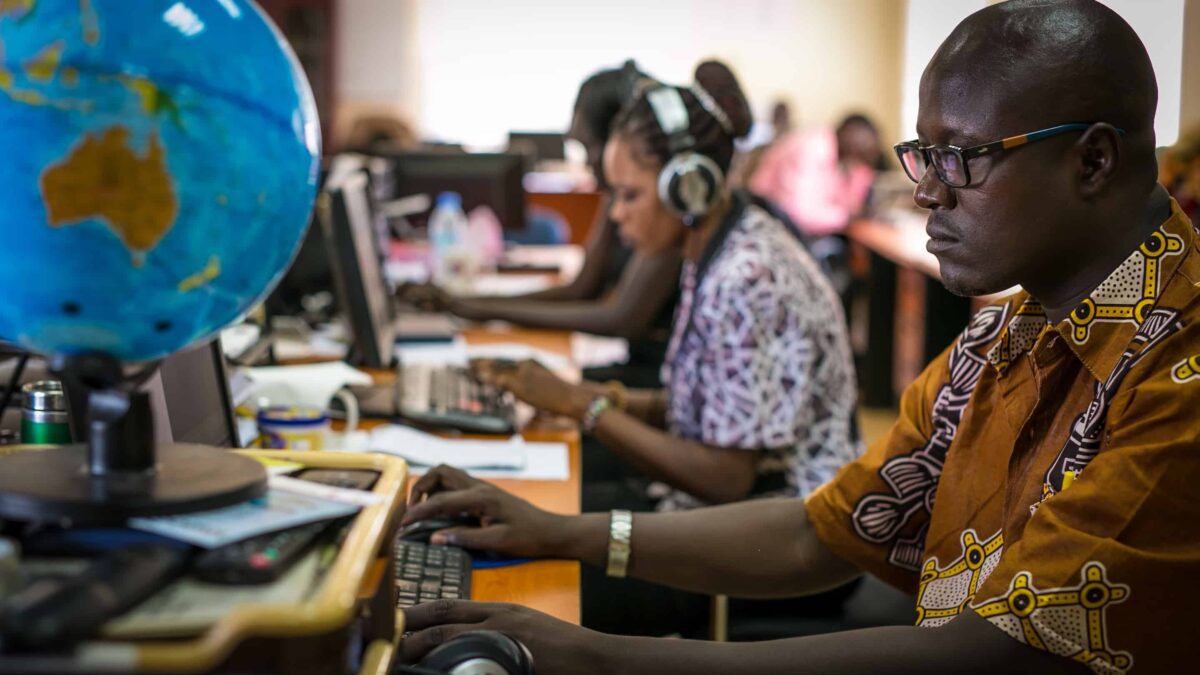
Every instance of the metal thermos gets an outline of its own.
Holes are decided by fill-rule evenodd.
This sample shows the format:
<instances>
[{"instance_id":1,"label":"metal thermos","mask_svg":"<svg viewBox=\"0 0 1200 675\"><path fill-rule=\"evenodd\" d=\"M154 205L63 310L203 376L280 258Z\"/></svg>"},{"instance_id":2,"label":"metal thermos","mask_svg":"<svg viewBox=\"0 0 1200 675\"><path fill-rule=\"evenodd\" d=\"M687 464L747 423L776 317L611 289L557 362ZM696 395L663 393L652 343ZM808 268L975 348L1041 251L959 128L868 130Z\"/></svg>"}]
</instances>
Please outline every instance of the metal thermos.
<instances>
[{"instance_id":1,"label":"metal thermos","mask_svg":"<svg viewBox=\"0 0 1200 675\"><path fill-rule=\"evenodd\" d=\"M71 442L71 436L65 396L60 381L44 380L26 384L22 387L23 403L21 430L22 442L26 444L67 444Z\"/></svg>"}]
</instances>

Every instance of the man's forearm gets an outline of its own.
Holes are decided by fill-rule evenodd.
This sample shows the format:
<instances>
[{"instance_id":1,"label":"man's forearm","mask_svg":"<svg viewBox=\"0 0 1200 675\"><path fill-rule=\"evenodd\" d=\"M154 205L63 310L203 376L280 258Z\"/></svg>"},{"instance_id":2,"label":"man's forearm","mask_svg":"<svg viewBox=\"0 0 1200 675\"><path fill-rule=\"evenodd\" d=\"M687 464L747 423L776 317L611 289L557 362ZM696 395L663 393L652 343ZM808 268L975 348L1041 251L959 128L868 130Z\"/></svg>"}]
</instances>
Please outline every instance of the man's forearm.
<instances>
[{"instance_id":1,"label":"man's forearm","mask_svg":"<svg viewBox=\"0 0 1200 675\"><path fill-rule=\"evenodd\" d=\"M668 674L711 675L794 675L858 673L908 675L921 672L934 672L944 675L984 675L1088 673L1081 664L1024 645L970 612L940 628L892 626L766 642L723 643L605 636L599 650L602 655L591 671L582 668L579 672L661 675Z\"/></svg>"},{"instance_id":2,"label":"man's forearm","mask_svg":"<svg viewBox=\"0 0 1200 675\"><path fill-rule=\"evenodd\" d=\"M766 499L676 513L635 513L629 576L701 593L722 593L743 597L784 597L815 593L844 583L859 573L852 565L836 557L818 540L807 520L801 499ZM599 513L569 518L552 552L603 568L607 562L609 514Z\"/></svg>"}]
</instances>

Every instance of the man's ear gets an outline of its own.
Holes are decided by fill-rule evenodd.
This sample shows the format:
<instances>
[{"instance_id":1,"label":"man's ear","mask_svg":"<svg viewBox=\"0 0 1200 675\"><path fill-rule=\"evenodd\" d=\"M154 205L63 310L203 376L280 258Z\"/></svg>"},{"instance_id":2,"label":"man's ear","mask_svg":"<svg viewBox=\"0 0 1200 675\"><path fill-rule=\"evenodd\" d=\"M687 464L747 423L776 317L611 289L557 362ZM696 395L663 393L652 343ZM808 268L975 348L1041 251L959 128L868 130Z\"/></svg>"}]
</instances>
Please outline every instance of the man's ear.
<instances>
[{"instance_id":1,"label":"man's ear","mask_svg":"<svg viewBox=\"0 0 1200 675\"><path fill-rule=\"evenodd\" d=\"M1115 178L1121 163L1121 133L1112 125L1105 123L1098 123L1093 125L1084 132L1075 144L1075 149L1079 163L1079 188L1081 195L1086 199L1094 199L1100 196Z\"/></svg>"}]
</instances>

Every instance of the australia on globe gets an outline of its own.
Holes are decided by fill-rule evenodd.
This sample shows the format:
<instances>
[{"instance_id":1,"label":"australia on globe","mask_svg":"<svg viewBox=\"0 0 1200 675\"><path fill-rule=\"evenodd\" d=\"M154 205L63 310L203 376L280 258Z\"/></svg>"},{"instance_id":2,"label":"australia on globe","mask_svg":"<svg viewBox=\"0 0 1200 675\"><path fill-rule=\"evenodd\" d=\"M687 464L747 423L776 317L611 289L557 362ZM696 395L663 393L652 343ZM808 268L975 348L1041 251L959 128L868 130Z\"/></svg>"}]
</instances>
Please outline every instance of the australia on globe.
<instances>
[{"instance_id":1,"label":"australia on globe","mask_svg":"<svg viewBox=\"0 0 1200 675\"><path fill-rule=\"evenodd\" d=\"M307 226L315 194L320 147L319 128L311 92L291 50L257 5L247 0L0 0L0 145L6 152L0 167L0 267L0 339L44 354L102 352L129 362L155 359L211 336L250 309L276 283L292 259Z\"/></svg>"}]
</instances>

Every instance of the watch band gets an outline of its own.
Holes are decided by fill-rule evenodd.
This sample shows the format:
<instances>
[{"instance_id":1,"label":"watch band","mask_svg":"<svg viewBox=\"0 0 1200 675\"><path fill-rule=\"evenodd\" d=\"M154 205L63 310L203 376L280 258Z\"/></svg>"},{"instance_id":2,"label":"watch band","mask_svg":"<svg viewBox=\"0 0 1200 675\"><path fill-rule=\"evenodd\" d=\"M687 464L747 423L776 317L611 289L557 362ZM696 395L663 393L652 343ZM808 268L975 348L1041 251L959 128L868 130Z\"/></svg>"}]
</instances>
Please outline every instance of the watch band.
<instances>
[{"instance_id":1,"label":"watch band","mask_svg":"<svg viewBox=\"0 0 1200 675\"><path fill-rule=\"evenodd\" d=\"M633 522L632 513L627 510L612 510L610 517L610 531L607 566L607 576L621 578L625 577L631 552L631 542Z\"/></svg>"},{"instance_id":2,"label":"watch band","mask_svg":"<svg viewBox=\"0 0 1200 675\"><path fill-rule=\"evenodd\" d=\"M580 421L580 426L583 433L590 434L594 431L602 414L613 407L613 403L610 398L603 396L599 396L591 401Z\"/></svg>"}]
</instances>

